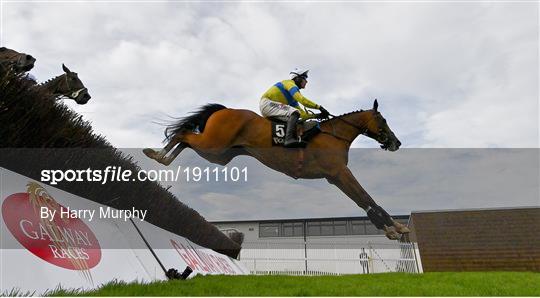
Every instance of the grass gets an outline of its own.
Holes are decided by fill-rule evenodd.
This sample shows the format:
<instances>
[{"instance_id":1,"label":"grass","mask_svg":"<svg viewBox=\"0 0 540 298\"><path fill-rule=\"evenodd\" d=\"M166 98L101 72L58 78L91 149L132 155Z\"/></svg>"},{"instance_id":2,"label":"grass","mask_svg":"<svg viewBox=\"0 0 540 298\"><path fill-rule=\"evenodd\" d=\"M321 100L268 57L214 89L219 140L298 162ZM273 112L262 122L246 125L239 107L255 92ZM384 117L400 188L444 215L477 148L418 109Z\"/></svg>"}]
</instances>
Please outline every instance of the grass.
<instances>
[{"instance_id":1,"label":"grass","mask_svg":"<svg viewBox=\"0 0 540 298\"><path fill-rule=\"evenodd\" d=\"M48 296L540 296L540 273L522 272L451 272L449 273L435 273L415 274L393 273L362 275L328 276L307 277L297 276L198 276L185 282L179 280L150 283L150 284L114 282L105 285L94 291L68 290L60 289L47 293Z\"/></svg>"}]
</instances>

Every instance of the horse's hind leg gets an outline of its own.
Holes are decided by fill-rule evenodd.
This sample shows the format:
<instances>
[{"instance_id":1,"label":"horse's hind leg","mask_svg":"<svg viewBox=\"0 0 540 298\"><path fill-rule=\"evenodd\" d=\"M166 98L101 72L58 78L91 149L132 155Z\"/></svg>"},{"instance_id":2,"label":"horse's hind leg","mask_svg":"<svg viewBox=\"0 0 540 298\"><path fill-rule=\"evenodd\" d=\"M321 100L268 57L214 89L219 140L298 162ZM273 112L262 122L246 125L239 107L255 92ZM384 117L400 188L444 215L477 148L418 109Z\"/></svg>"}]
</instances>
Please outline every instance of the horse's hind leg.
<instances>
[{"instance_id":1,"label":"horse's hind leg","mask_svg":"<svg viewBox=\"0 0 540 298\"><path fill-rule=\"evenodd\" d=\"M210 162L216 164L223 166L227 165L233 158L239 155L243 152L241 149L237 148L233 148L228 150L221 154L217 155L212 154L208 154L199 150L195 150L197 154L205 159Z\"/></svg>"},{"instance_id":2,"label":"horse's hind leg","mask_svg":"<svg viewBox=\"0 0 540 298\"><path fill-rule=\"evenodd\" d=\"M253 113L247 113L236 110L229 109L219 111L213 114L208 119L202 132L198 134L189 132L179 136L181 142L187 143L193 150L202 152L213 155L219 155L223 154L232 147L244 145L247 143L243 134L244 130L248 125L249 121L254 118Z\"/></svg>"},{"instance_id":3,"label":"horse's hind leg","mask_svg":"<svg viewBox=\"0 0 540 298\"><path fill-rule=\"evenodd\" d=\"M207 127L204 132L200 134L190 133L185 134L180 137L181 142L188 144L192 149L208 154L215 155L219 155L225 153L229 148L232 141L230 135L226 134L218 133L218 131L212 131Z\"/></svg>"},{"instance_id":4,"label":"horse's hind leg","mask_svg":"<svg viewBox=\"0 0 540 298\"><path fill-rule=\"evenodd\" d=\"M409 229L403 225L393 220L389 214L381 207L377 205L367 192L361 186L347 167L343 167L336 175L326 179L331 183L337 186L341 190L359 206L365 210L372 223L379 229L384 230L387 237L393 240L399 239L399 234L409 233Z\"/></svg>"},{"instance_id":5,"label":"horse's hind leg","mask_svg":"<svg viewBox=\"0 0 540 298\"><path fill-rule=\"evenodd\" d=\"M168 157L164 157L157 161L167 166L171 164L171 163L183 150L184 149L188 147L188 145L184 143L180 142L180 143Z\"/></svg>"},{"instance_id":6,"label":"horse's hind leg","mask_svg":"<svg viewBox=\"0 0 540 298\"><path fill-rule=\"evenodd\" d=\"M147 148L143 149L143 153L148 157L157 161L161 163L167 153L179 143L179 142L180 141L175 138L173 138L163 149L158 152L150 148Z\"/></svg>"}]
</instances>

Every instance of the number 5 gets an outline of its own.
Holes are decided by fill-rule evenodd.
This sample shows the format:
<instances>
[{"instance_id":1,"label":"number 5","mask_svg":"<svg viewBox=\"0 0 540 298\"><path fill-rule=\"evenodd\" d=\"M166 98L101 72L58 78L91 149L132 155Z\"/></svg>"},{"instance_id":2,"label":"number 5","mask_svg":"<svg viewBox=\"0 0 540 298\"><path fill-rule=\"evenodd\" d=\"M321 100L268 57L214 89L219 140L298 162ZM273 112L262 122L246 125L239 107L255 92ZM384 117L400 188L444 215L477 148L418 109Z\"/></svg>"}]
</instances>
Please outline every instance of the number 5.
<instances>
[{"instance_id":1,"label":"number 5","mask_svg":"<svg viewBox=\"0 0 540 298\"><path fill-rule=\"evenodd\" d=\"M284 126L286 125L276 125L276 136L279 137L284 137L285 135L285 128Z\"/></svg>"}]
</instances>

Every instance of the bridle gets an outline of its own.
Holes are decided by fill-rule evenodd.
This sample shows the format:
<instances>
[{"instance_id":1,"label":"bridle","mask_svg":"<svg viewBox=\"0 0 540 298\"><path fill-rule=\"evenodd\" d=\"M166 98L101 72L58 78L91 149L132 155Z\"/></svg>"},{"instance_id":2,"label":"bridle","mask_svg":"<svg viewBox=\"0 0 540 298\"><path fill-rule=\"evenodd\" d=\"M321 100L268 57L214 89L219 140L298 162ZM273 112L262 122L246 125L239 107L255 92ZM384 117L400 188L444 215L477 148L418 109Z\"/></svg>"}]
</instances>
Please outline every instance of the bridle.
<instances>
[{"instance_id":1,"label":"bridle","mask_svg":"<svg viewBox=\"0 0 540 298\"><path fill-rule=\"evenodd\" d=\"M76 99L82 91L87 91L87 89L88 88L84 87L72 92L71 91L71 96L67 96L72 99ZM65 81L67 88L68 91L72 89L71 88L69 84L68 76L67 72L65 75Z\"/></svg>"}]
</instances>

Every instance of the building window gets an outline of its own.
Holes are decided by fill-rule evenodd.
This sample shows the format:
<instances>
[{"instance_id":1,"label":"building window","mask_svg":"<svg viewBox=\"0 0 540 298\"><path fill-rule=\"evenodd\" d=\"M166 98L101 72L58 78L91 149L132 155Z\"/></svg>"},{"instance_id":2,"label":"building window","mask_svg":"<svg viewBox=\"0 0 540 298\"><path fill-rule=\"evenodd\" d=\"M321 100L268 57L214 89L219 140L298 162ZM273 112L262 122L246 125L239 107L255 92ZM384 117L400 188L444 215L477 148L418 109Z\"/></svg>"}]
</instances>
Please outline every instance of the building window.
<instances>
[{"instance_id":1,"label":"building window","mask_svg":"<svg viewBox=\"0 0 540 298\"><path fill-rule=\"evenodd\" d=\"M321 234L321 223L319 222L308 222L307 225L307 235L310 236L320 236Z\"/></svg>"},{"instance_id":2,"label":"building window","mask_svg":"<svg viewBox=\"0 0 540 298\"><path fill-rule=\"evenodd\" d=\"M280 224L278 223L261 223L259 227L259 237L279 237L280 235Z\"/></svg>"},{"instance_id":3,"label":"building window","mask_svg":"<svg viewBox=\"0 0 540 298\"><path fill-rule=\"evenodd\" d=\"M333 224L334 231L334 235L347 235L347 222L345 221L334 221Z\"/></svg>"},{"instance_id":4,"label":"building window","mask_svg":"<svg viewBox=\"0 0 540 298\"><path fill-rule=\"evenodd\" d=\"M355 235L379 235L384 234L384 231L378 229L367 219L350 220L306 221L306 232L307 236L332 236ZM304 222L300 222L268 222L259 224L259 237L300 237L304 235ZM400 219L395 220L404 224L408 223L408 219Z\"/></svg>"},{"instance_id":5,"label":"building window","mask_svg":"<svg viewBox=\"0 0 540 298\"><path fill-rule=\"evenodd\" d=\"M363 220L351 220L351 234L354 235L364 235L366 234L365 225L365 221Z\"/></svg>"},{"instance_id":6,"label":"building window","mask_svg":"<svg viewBox=\"0 0 540 298\"><path fill-rule=\"evenodd\" d=\"M334 235L333 226L333 222L331 221L323 221L325 222L321 222L321 236L332 236Z\"/></svg>"},{"instance_id":7,"label":"building window","mask_svg":"<svg viewBox=\"0 0 540 298\"><path fill-rule=\"evenodd\" d=\"M366 235L377 235L382 233L370 222L366 224ZM381 232L384 233L384 232L385 231Z\"/></svg>"},{"instance_id":8,"label":"building window","mask_svg":"<svg viewBox=\"0 0 540 298\"><path fill-rule=\"evenodd\" d=\"M282 224L283 230L283 235L281 236L288 237L292 237L303 236L303 223L299 222L295 223L284 223Z\"/></svg>"},{"instance_id":9,"label":"building window","mask_svg":"<svg viewBox=\"0 0 540 298\"><path fill-rule=\"evenodd\" d=\"M347 221L324 221L320 222L307 222L308 230L308 236L332 236L347 235Z\"/></svg>"}]
</instances>

